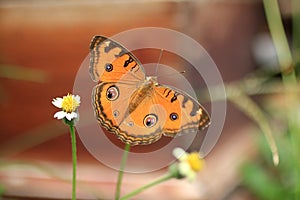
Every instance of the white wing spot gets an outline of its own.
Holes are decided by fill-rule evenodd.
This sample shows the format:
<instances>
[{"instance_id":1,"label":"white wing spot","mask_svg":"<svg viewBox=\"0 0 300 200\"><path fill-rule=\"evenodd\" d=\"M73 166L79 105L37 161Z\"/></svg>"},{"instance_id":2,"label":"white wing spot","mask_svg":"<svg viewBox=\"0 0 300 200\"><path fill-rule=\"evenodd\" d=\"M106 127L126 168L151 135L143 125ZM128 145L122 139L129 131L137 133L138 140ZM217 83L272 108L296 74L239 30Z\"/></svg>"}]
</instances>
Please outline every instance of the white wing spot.
<instances>
[{"instance_id":1,"label":"white wing spot","mask_svg":"<svg viewBox=\"0 0 300 200\"><path fill-rule=\"evenodd\" d=\"M116 109L113 113L114 117L118 117L119 115L119 111L117 110Z\"/></svg>"},{"instance_id":2,"label":"white wing spot","mask_svg":"<svg viewBox=\"0 0 300 200\"><path fill-rule=\"evenodd\" d=\"M111 41L106 41L105 44L107 46L109 46L110 42Z\"/></svg>"},{"instance_id":3,"label":"white wing spot","mask_svg":"<svg viewBox=\"0 0 300 200\"><path fill-rule=\"evenodd\" d=\"M124 122L127 126L132 127L134 124L134 122L132 121L128 122Z\"/></svg>"},{"instance_id":4,"label":"white wing spot","mask_svg":"<svg viewBox=\"0 0 300 200\"><path fill-rule=\"evenodd\" d=\"M201 108L197 111L197 114L202 115L202 111L203 112Z\"/></svg>"}]
</instances>

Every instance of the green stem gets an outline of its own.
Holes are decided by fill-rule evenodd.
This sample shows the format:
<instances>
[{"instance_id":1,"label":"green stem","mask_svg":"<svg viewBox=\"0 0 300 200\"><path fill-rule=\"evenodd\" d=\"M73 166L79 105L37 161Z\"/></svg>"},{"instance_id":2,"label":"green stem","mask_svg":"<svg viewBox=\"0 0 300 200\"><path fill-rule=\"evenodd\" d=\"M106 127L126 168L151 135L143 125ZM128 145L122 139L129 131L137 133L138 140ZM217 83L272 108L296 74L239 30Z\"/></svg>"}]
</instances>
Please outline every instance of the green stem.
<instances>
[{"instance_id":1,"label":"green stem","mask_svg":"<svg viewBox=\"0 0 300 200\"><path fill-rule=\"evenodd\" d=\"M124 152L122 157L121 164L118 176L117 187L116 185L115 199L118 200L120 197L120 193L121 187L124 171L125 166L128 156L128 155L130 148L130 144L125 143L127 144L125 144Z\"/></svg>"},{"instance_id":2,"label":"green stem","mask_svg":"<svg viewBox=\"0 0 300 200\"><path fill-rule=\"evenodd\" d=\"M294 91L290 89L297 88L297 82L292 55L292 53L289 47L288 41L284 31L283 24L281 19L280 12L277 0L264 0L263 2L270 31L274 44L275 48L277 52L278 60L281 68L282 74L283 83L288 91ZM288 119L288 123L291 141L294 156L295 174L295 180L297 180L295 184L295 199L300 199L300 175L299 170L300 166L299 155L299 147L298 143L300 127L298 121L299 117L298 94L294 92L289 92L286 96L286 100L288 105L287 109ZM293 6L295 3L293 0Z\"/></svg>"},{"instance_id":3,"label":"green stem","mask_svg":"<svg viewBox=\"0 0 300 200\"><path fill-rule=\"evenodd\" d=\"M245 94L238 87L232 86L231 87L227 87L227 95L228 99L232 101L241 110L246 114L253 120L256 122L265 135L266 138L272 153L273 161L273 162L276 167L279 163L279 156L278 151L275 140L272 134L272 131L266 116L265 115L255 102Z\"/></svg>"},{"instance_id":4,"label":"green stem","mask_svg":"<svg viewBox=\"0 0 300 200\"><path fill-rule=\"evenodd\" d=\"M292 13L293 33L293 48L296 64L299 70L300 62L300 11L300 1L298 0L292 0L292 4L291 5L292 9ZM296 163L295 164L296 168L295 172L297 177L296 176L297 183L296 181L295 195L295 199L300 199L300 180L299 182L300 176L300 163L299 159L300 155L300 147L299 143L300 139L300 127L299 123L298 123L296 128L291 136L294 142L293 147L294 155ZM295 103L299 106L299 97L298 99L296 98L300 96L296 96ZM298 109L296 106L295 111L299 113L298 110L300 109L298 106ZM299 116L298 114L297 118L299 121L300 115Z\"/></svg>"},{"instance_id":5,"label":"green stem","mask_svg":"<svg viewBox=\"0 0 300 200\"><path fill-rule=\"evenodd\" d=\"M286 35L284 29L279 8L277 0L263 0L266 16L270 31L277 54L282 74L283 83L287 91L294 91L293 89L297 87L297 81L294 68L292 55ZM297 119L297 109L294 107L298 101L297 100L297 93L290 92L287 96L287 100L292 101L288 103L291 105L288 110L289 128L297 127L298 122Z\"/></svg>"},{"instance_id":6,"label":"green stem","mask_svg":"<svg viewBox=\"0 0 300 200\"><path fill-rule=\"evenodd\" d=\"M300 19L300 1L298 0L293 0L291 1L292 15L292 26L293 28L292 33L293 39L292 37L293 50L294 60L296 56L296 60L298 63L299 66L300 56Z\"/></svg>"},{"instance_id":7,"label":"green stem","mask_svg":"<svg viewBox=\"0 0 300 200\"><path fill-rule=\"evenodd\" d=\"M174 176L174 175L170 173L169 173L165 175L152 182L149 183L133 191L122 197L121 196L121 200L126 200L136 195L149 188L159 184L168 180L175 177Z\"/></svg>"},{"instance_id":8,"label":"green stem","mask_svg":"<svg viewBox=\"0 0 300 200\"><path fill-rule=\"evenodd\" d=\"M70 124L70 126L69 124L71 136L72 148L72 158L73 166L72 183L72 200L76 200L76 172L77 160L76 143L76 137L74 129L74 126Z\"/></svg>"},{"instance_id":9,"label":"green stem","mask_svg":"<svg viewBox=\"0 0 300 200\"><path fill-rule=\"evenodd\" d=\"M264 7L268 24L270 31L278 57L278 60L282 70L287 70L290 66L291 68L292 60L292 54L289 47L288 41L286 36L281 18L280 12L277 0L263 0Z\"/></svg>"}]
</instances>

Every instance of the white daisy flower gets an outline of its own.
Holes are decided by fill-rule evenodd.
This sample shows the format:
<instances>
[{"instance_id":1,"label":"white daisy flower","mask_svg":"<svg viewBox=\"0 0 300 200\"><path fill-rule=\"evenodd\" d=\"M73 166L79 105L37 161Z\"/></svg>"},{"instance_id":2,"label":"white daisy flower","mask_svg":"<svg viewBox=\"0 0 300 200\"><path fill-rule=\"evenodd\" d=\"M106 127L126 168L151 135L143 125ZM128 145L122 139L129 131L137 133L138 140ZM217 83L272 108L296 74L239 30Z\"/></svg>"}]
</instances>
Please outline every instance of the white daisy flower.
<instances>
[{"instance_id":1,"label":"white daisy flower","mask_svg":"<svg viewBox=\"0 0 300 200\"><path fill-rule=\"evenodd\" d=\"M63 96L63 98L59 97L56 98L52 100L52 104L58 108L62 109L54 114L54 118L61 119L65 118L70 121L73 119L77 118L78 116L77 110L80 104L80 96L78 95L67 94L67 96Z\"/></svg>"},{"instance_id":2,"label":"white daisy flower","mask_svg":"<svg viewBox=\"0 0 300 200\"><path fill-rule=\"evenodd\" d=\"M183 177L186 177L189 181L193 181L196 177L198 171L199 172L203 167L204 162L203 161L200 157L198 152L186 153L183 149L179 148L175 148L173 151L173 155L179 160L178 166L178 170L179 174Z\"/></svg>"}]
</instances>

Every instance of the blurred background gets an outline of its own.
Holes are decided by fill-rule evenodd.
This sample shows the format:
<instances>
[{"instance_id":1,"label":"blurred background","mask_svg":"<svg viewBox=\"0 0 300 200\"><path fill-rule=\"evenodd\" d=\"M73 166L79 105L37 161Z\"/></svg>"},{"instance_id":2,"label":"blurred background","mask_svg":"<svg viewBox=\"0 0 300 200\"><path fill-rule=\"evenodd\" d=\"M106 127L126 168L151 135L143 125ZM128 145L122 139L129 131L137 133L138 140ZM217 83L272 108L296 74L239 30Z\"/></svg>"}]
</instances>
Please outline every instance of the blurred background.
<instances>
[{"instance_id":1,"label":"blurred background","mask_svg":"<svg viewBox=\"0 0 300 200\"><path fill-rule=\"evenodd\" d=\"M140 1L136 0L118 1L72 0L52 1L46 0L42 1L0 0L0 7L0 175L0 194L3 199L68 199L71 195L71 147L68 127L53 118L53 114L57 111L50 101L55 97L65 95L73 90L74 79L81 64L89 52L89 42L94 35L110 36L129 29L149 26L169 28L183 33L198 41L206 50L217 65L225 83L229 98L225 125L221 137L213 150L206 158L206 167L193 184L179 180L170 181L150 189L139 195L136 199L222 199L226 200L253 199L297 199L300 189L299 178L300 165L295 156L299 155L296 150L287 147L299 146L300 140L290 137L293 130L287 128L288 120L286 116L284 94L285 90L281 82L280 69L275 49L270 35L262 0L240 1L228 0L210 1L206 0L198 1ZM117 172L101 164L89 154L78 138L78 199L112 199L114 194ZM295 1L279 1L283 23L289 44L294 47L294 67L299 63L299 38L291 36L295 33L299 33L299 4ZM255 121L261 117L262 112L278 144L279 152L284 155L278 168L273 166L270 148L264 138L264 132ZM138 175L125 174L122 192L124 194L162 174L166 169L156 172ZM245 106L241 105L241 99L234 99L237 87L247 96ZM153 55L142 54L142 61ZM248 111L253 104L255 109Z\"/></svg>"}]
</instances>

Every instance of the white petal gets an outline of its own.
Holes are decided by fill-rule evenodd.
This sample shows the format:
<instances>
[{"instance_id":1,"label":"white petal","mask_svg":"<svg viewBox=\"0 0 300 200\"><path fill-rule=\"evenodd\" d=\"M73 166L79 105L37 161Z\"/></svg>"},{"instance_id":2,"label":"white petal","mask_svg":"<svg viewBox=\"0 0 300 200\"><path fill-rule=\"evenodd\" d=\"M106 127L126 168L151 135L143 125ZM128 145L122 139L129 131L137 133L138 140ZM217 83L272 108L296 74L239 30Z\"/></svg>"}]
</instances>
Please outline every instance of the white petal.
<instances>
[{"instance_id":1,"label":"white petal","mask_svg":"<svg viewBox=\"0 0 300 200\"><path fill-rule=\"evenodd\" d=\"M57 107L60 108L62 108L62 105L63 99L59 97L55 99L53 99L52 104Z\"/></svg>"},{"instance_id":2,"label":"white petal","mask_svg":"<svg viewBox=\"0 0 300 200\"><path fill-rule=\"evenodd\" d=\"M178 147L173 150L173 155L178 159L182 159L183 155L185 158L186 153L182 148L178 148Z\"/></svg>"},{"instance_id":3,"label":"white petal","mask_svg":"<svg viewBox=\"0 0 300 200\"><path fill-rule=\"evenodd\" d=\"M76 112L72 112L74 117L72 118L77 118L78 116L78 114Z\"/></svg>"},{"instance_id":4,"label":"white petal","mask_svg":"<svg viewBox=\"0 0 300 200\"><path fill-rule=\"evenodd\" d=\"M193 171L191 170L187 175L187 180L190 181L190 182L195 180L197 174Z\"/></svg>"},{"instance_id":5,"label":"white petal","mask_svg":"<svg viewBox=\"0 0 300 200\"><path fill-rule=\"evenodd\" d=\"M80 96L78 95L74 96L73 94L73 98L79 103L80 103Z\"/></svg>"},{"instance_id":6,"label":"white petal","mask_svg":"<svg viewBox=\"0 0 300 200\"><path fill-rule=\"evenodd\" d=\"M66 114L66 118L70 121L75 118L77 117L77 113L73 112L72 113L68 113Z\"/></svg>"},{"instance_id":7,"label":"white petal","mask_svg":"<svg viewBox=\"0 0 300 200\"><path fill-rule=\"evenodd\" d=\"M60 112L56 112L54 115L54 118L61 119L65 117L67 113L63 111L58 111Z\"/></svg>"},{"instance_id":8,"label":"white petal","mask_svg":"<svg viewBox=\"0 0 300 200\"><path fill-rule=\"evenodd\" d=\"M191 172L189 171L193 171L192 170L188 162L180 162L178 165L178 169L180 174L186 176Z\"/></svg>"},{"instance_id":9,"label":"white petal","mask_svg":"<svg viewBox=\"0 0 300 200\"><path fill-rule=\"evenodd\" d=\"M73 118L73 117L72 113L68 113L67 112L66 117L70 122Z\"/></svg>"}]
</instances>

